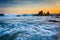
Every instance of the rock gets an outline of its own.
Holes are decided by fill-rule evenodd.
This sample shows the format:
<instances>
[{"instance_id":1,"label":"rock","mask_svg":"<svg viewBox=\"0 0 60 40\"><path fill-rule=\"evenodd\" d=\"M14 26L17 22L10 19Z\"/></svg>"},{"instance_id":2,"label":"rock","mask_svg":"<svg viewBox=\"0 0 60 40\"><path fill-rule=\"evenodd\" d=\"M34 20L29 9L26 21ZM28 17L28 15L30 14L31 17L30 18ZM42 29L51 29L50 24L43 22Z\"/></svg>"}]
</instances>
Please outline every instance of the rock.
<instances>
[{"instance_id":1,"label":"rock","mask_svg":"<svg viewBox=\"0 0 60 40\"><path fill-rule=\"evenodd\" d=\"M0 14L0 16L4 16L4 14Z\"/></svg>"},{"instance_id":2,"label":"rock","mask_svg":"<svg viewBox=\"0 0 60 40\"><path fill-rule=\"evenodd\" d=\"M60 21L54 20L49 20L49 22L60 22Z\"/></svg>"}]
</instances>

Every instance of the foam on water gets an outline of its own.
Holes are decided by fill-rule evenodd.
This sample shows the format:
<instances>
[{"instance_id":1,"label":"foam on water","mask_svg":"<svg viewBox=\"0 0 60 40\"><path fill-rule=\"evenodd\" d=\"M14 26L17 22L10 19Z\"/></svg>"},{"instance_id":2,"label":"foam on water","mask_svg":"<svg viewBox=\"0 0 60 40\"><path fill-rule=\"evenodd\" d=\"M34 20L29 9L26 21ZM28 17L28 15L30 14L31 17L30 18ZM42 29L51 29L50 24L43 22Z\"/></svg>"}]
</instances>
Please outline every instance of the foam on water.
<instances>
[{"instance_id":1,"label":"foam on water","mask_svg":"<svg viewBox=\"0 0 60 40\"><path fill-rule=\"evenodd\" d=\"M22 17L0 17L0 39L2 40L59 40L60 35L59 32L60 34L60 28L58 24L57 23L53 23L52 21L52 23L48 22L48 21L50 17L44 16L36 17L38 16L30 16L26 17L28 16L24 16ZM8 35L8 39L7 37ZM59 36L58 35L59 33ZM6 35L7 35L7 36L6 37ZM58 36L58 39L57 38Z\"/></svg>"}]
</instances>

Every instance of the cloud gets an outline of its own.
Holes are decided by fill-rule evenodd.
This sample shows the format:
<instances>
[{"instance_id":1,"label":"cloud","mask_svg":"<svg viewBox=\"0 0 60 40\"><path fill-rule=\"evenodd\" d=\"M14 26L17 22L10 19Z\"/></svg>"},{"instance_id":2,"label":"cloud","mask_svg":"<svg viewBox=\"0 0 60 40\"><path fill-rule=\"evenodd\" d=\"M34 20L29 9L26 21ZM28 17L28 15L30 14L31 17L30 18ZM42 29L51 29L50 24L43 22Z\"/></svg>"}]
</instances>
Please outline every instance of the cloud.
<instances>
[{"instance_id":1,"label":"cloud","mask_svg":"<svg viewBox=\"0 0 60 40\"><path fill-rule=\"evenodd\" d=\"M60 0L0 0L0 8L11 7L13 7L15 4L17 6L18 5L22 6L21 5L29 4L33 4L42 3L41 5L43 5L43 3L47 4L51 4L51 5L55 2Z\"/></svg>"},{"instance_id":2,"label":"cloud","mask_svg":"<svg viewBox=\"0 0 60 40\"><path fill-rule=\"evenodd\" d=\"M60 6L60 2L56 2L56 5Z\"/></svg>"}]
</instances>

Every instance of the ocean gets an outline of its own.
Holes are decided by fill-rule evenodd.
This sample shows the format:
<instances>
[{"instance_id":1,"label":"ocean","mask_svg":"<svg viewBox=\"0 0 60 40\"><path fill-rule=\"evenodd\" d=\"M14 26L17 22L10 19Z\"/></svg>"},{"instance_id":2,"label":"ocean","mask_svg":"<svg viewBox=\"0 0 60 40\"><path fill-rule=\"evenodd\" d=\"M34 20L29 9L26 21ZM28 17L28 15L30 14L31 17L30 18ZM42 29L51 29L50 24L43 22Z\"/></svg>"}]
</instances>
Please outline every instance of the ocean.
<instances>
[{"instance_id":1,"label":"ocean","mask_svg":"<svg viewBox=\"0 0 60 40\"><path fill-rule=\"evenodd\" d=\"M53 16L54 17L50 16L17 16L19 17L13 16L1 16L0 19L0 40L60 40L60 22L51 22L48 20L60 20L60 18L56 18Z\"/></svg>"}]
</instances>

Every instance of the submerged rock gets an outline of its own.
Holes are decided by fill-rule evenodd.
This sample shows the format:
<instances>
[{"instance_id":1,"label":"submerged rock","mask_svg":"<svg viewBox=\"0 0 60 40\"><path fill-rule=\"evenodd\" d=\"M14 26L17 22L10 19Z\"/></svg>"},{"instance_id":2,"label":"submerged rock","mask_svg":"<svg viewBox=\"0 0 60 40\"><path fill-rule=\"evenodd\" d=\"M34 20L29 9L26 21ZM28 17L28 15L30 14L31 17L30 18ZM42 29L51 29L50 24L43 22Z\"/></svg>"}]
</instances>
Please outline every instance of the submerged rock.
<instances>
[{"instance_id":1,"label":"submerged rock","mask_svg":"<svg viewBox=\"0 0 60 40\"><path fill-rule=\"evenodd\" d=\"M49 22L60 22L60 21L54 20L49 20Z\"/></svg>"}]
</instances>

